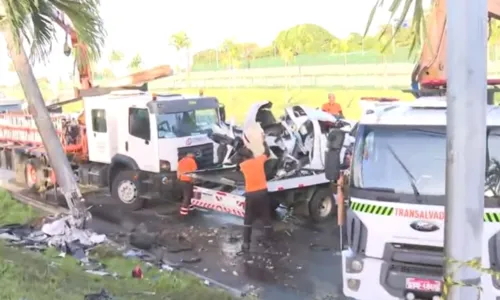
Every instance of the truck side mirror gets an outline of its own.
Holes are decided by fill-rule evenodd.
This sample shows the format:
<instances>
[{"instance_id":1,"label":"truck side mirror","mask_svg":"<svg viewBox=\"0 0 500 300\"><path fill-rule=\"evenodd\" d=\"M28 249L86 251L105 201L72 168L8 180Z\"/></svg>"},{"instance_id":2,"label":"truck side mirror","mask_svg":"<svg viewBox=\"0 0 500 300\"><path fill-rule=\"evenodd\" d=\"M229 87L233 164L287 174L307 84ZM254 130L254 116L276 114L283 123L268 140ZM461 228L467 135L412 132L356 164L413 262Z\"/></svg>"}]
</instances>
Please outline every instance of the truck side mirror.
<instances>
[{"instance_id":1,"label":"truck side mirror","mask_svg":"<svg viewBox=\"0 0 500 300\"><path fill-rule=\"evenodd\" d=\"M332 130L327 137L327 150L325 154L325 175L328 180L333 181L338 180L340 173L341 169L342 161L340 157L341 150L343 146L345 138L345 133L340 130Z\"/></svg>"},{"instance_id":2,"label":"truck side mirror","mask_svg":"<svg viewBox=\"0 0 500 300\"><path fill-rule=\"evenodd\" d=\"M225 123L226 121L226 115L225 106L220 104L219 109L220 120Z\"/></svg>"}]
</instances>

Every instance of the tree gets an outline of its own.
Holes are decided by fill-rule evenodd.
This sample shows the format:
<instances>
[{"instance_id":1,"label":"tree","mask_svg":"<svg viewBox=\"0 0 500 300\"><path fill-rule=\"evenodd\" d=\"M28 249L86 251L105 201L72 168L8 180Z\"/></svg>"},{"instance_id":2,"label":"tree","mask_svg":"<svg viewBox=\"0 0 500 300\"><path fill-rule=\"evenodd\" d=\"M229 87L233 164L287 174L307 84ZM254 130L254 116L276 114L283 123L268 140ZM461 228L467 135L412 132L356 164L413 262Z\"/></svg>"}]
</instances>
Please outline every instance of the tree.
<instances>
[{"instance_id":1,"label":"tree","mask_svg":"<svg viewBox=\"0 0 500 300\"><path fill-rule=\"evenodd\" d=\"M109 60L112 64L121 62L124 58L124 54L120 51L116 50L113 50L110 55Z\"/></svg>"},{"instance_id":2,"label":"tree","mask_svg":"<svg viewBox=\"0 0 500 300\"><path fill-rule=\"evenodd\" d=\"M116 74L116 69L118 65L122 62L124 58L124 54L120 51L116 50L112 50L112 51L108 59L112 69L113 69Z\"/></svg>"},{"instance_id":3,"label":"tree","mask_svg":"<svg viewBox=\"0 0 500 300\"><path fill-rule=\"evenodd\" d=\"M242 57L241 53L241 49L234 41L230 39L226 39L223 43L221 47L221 56L223 65L231 69L235 69L239 67L240 63L240 58Z\"/></svg>"},{"instance_id":4,"label":"tree","mask_svg":"<svg viewBox=\"0 0 500 300\"><path fill-rule=\"evenodd\" d=\"M257 44L253 43L242 43L244 44L235 45L240 48L239 53L240 51L242 60L246 61L247 65L247 68L250 68L252 60L255 58L256 53L258 49L259 48Z\"/></svg>"},{"instance_id":5,"label":"tree","mask_svg":"<svg viewBox=\"0 0 500 300\"><path fill-rule=\"evenodd\" d=\"M170 38L170 45L174 47L179 52L183 49L186 53L187 62L186 67L186 72L189 72L190 66L190 62L189 49L191 46L191 40L187 34L186 32L182 31L172 35Z\"/></svg>"},{"instance_id":6,"label":"tree","mask_svg":"<svg viewBox=\"0 0 500 300\"><path fill-rule=\"evenodd\" d=\"M58 17L57 13L63 13L70 19L81 43L87 45L88 52L85 56L80 52L75 53L78 63L88 60L98 60L104 44L105 32L102 19L99 14L99 0L82 0L78 1L66 0L18 0L14 1L0 0L0 25L4 35L9 53L18 76L26 98L50 161L51 165L55 172L58 184L74 217L75 225L83 226L86 215L83 198L68 160L50 118L27 55L22 43L24 37L30 45L31 59L44 61L50 52L56 31L53 20Z\"/></svg>"},{"instance_id":7,"label":"tree","mask_svg":"<svg viewBox=\"0 0 500 300\"><path fill-rule=\"evenodd\" d=\"M142 65L142 59L140 55L140 54L137 53L132 59L130 63L129 62L129 67L131 70L135 70L139 69Z\"/></svg>"},{"instance_id":8,"label":"tree","mask_svg":"<svg viewBox=\"0 0 500 300\"><path fill-rule=\"evenodd\" d=\"M335 38L332 34L322 27L314 24L300 24L292 27L286 30L281 31L273 42L274 45L290 48L298 54L308 54L320 52L326 50L325 47L331 40Z\"/></svg>"}]
</instances>

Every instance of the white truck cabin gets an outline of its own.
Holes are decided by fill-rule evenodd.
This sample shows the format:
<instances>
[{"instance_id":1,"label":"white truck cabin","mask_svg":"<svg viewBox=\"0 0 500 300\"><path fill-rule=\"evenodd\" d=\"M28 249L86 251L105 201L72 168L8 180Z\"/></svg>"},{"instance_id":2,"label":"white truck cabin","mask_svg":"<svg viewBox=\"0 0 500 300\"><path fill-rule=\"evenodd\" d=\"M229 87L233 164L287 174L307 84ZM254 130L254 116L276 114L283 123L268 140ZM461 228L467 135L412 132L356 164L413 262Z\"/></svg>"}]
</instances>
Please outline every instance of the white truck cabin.
<instances>
[{"instance_id":1,"label":"white truck cabin","mask_svg":"<svg viewBox=\"0 0 500 300\"><path fill-rule=\"evenodd\" d=\"M342 252L343 280L343 292L348 297L358 299L401 299L410 291L417 294L419 288L412 287L411 282L416 277L427 283L432 282L437 283L432 291L436 297L440 294L443 266L441 258L444 252L446 154L446 97L433 96L420 98L411 103L400 103L373 108L362 117L359 123L350 174L349 200L350 204L346 220L346 230L349 242L348 250ZM487 166L484 193L485 208L482 255L483 267L499 271L500 259L500 223L491 218L500 214L499 200L500 195L500 106L487 105ZM500 299L500 281L484 272L481 280L484 299ZM380 274L380 280L374 281L373 274Z\"/></svg>"},{"instance_id":2,"label":"white truck cabin","mask_svg":"<svg viewBox=\"0 0 500 300\"><path fill-rule=\"evenodd\" d=\"M112 165L113 160L120 159L126 159L133 162L139 170L154 173L176 171L178 160L188 153L193 153L196 157L200 168L212 165L215 161L214 153L216 145L207 136L211 131L211 125L220 121L219 103L217 99L209 97L174 95L158 95L132 90L113 92L103 96L84 98L85 115L87 122L87 132L89 148L89 161Z\"/></svg>"}]
</instances>

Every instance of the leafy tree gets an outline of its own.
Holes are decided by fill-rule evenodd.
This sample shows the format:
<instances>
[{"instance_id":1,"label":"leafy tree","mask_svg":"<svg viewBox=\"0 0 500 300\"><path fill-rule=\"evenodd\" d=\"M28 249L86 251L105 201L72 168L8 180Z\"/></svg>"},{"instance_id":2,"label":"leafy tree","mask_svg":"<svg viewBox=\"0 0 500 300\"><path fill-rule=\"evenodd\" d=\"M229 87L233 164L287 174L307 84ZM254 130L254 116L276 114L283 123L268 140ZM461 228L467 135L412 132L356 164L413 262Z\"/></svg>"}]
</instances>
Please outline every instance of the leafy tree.
<instances>
[{"instance_id":1,"label":"leafy tree","mask_svg":"<svg viewBox=\"0 0 500 300\"><path fill-rule=\"evenodd\" d=\"M105 78L113 78L115 77L113 71L109 68L104 68L102 72L102 76Z\"/></svg>"},{"instance_id":2,"label":"leafy tree","mask_svg":"<svg viewBox=\"0 0 500 300\"><path fill-rule=\"evenodd\" d=\"M331 40L335 38L332 34L322 27L314 24L301 24L280 32L274 41L274 44L278 47L283 47L290 48L298 54L307 54L320 52L326 50L325 47Z\"/></svg>"},{"instance_id":3,"label":"leafy tree","mask_svg":"<svg viewBox=\"0 0 500 300\"><path fill-rule=\"evenodd\" d=\"M113 50L110 55L109 60L112 64L121 62L124 58L124 54L120 51L116 50Z\"/></svg>"},{"instance_id":4,"label":"leafy tree","mask_svg":"<svg viewBox=\"0 0 500 300\"><path fill-rule=\"evenodd\" d=\"M344 59L344 64L347 65L347 56L349 52L349 41L347 40L341 40L338 46L341 53L343 53Z\"/></svg>"},{"instance_id":5,"label":"leafy tree","mask_svg":"<svg viewBox=\"0 0 500 300\"><path fill-rule=\"evenodd\" d=\"M70 20L79 37L80 42L88 47L86 53L79 51L75 54L78 64L89 60L96 61L99 57L103 47L105 36L103 22L99 14L99 0L18 0L14 1L0 0L0 28L4 34L9 54L11 58L35 121L50 161L56 175L58 184L66 198L67 203L74 216L78 216L79 221L86 210L81 199L81 193L74 177L73 172L48 113L39 87L30 64L29 58L24 49L22 41L26 39L30 46L31 59L43 61L47 58L56 35L56 28L53 21L59 18L59 13L66 15Z\"/></svg>"},{"instance_id":6,"label":"leafy tree","mask_svg":"<svg viewBox=\"0 0 500 300\"><path fill-rule=\"evenodd\" d=\"M221 50L222 61L223 65L227 66L228 68L235 69L239 67L240 63L240 58L242 57L241 53L241 49L234 41L230 39L226 39L223 43L221 47L222 51Z\"/></svg>"},{"instance_id":7,"label":"leafy tree","mask_svg":"<svg viewBox=\"0 0 500 300\"><path fill-rule=\"evenodd\" d=\"M186 72L189 72L190 66L190 62L189 49L191 46L191 40L187 34L186 32L182 31L175 33L170 37L170 45L174 47L179 52L183 50L185 51L187 60L186 68Z\"/></svg>"},{"instance_id":8,"label":"leafy tree","mask_svg":"<svg viewBox=\"0 0 500 300\"><path fill-rule=\"evenodd\" d=\"M348 37L346 41L347 46L348 50L349 51L353 52L357 51L361 51L363 48L363 37L361 34L357 33L351 33Z\"/></svg>"},{"instance_id":9,"label":"leafy tree","mask_svg":"<svg viewBox=\"0 0 500 300\"><path fill-rule=\"evenodd\" d=\"M129 68L133 70L135 70L139 69L142 65L142 59L140 55L140 54L137 53L132 59L129 64Z\"/></svg>"},{"instance_id":10,"label":"leafy tree","mask_svg":"<svg viewBox=\"0 0 500 300\"><path fill-rule=\"evenodd\" d=\"M115 73L117 71L116 68L123 60L124 59L124 55L123 52L117 50L113 50L110 55L108 59L112 69L114 69Z\"/></svg>"},{"instance_id":11,"label":"leafy tree","mask_svg":"<svg viewBox=\"0 0 500 300\"><path fill-rule=\"evenodd\" d=\"M242 43L244 44L239 44L236 46L240 48L241 57L246 63L247 64L247 68L250 68L251 62L255 57L258 48L259 48L257 44L253 43Z\"/></svg>"}]
</instances>

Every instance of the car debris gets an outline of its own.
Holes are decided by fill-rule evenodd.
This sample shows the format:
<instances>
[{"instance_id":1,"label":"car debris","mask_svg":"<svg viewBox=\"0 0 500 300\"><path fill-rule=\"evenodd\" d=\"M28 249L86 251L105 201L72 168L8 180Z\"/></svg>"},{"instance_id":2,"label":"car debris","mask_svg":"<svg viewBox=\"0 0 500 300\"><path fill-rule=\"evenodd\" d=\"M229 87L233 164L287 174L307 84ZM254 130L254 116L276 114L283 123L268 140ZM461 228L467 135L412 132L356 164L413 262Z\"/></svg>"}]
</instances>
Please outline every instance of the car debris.
<instances>
[{"instance_id":1,"label":"car debris","mask_svg":"<svg viewBox=\"0 0 500 300\"><path fill-rule=\"evenodd\" d=\"M84 300L117 300L112 296L104 289L102 289L99 293L89 294L88 294L84 296Z\"/></svg>"}]
</instances>

